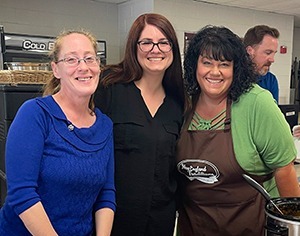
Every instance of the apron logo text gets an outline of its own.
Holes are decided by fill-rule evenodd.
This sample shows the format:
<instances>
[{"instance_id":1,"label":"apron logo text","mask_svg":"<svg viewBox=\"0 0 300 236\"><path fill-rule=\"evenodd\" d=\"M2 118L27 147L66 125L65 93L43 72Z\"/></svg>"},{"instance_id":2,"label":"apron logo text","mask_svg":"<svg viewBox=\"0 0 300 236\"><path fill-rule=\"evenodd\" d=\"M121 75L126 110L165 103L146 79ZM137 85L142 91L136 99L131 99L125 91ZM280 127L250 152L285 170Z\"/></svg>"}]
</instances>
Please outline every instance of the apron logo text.
<instances>
[{"instance_id":1,"label":"apron logo text","mask_svg":"<svg viewBox=\"0 0 300 236\"><path fill-rule=\"evenodd\" d=\"M179 172L187 177L190 181L197 180L204 183L211 184L212 184L218 181L219 174L219 170L218 169L215 165L208 161L204 160L191 159L187 159L182 161L177 164L177 168Z\"/></svg>"}]
</instances>

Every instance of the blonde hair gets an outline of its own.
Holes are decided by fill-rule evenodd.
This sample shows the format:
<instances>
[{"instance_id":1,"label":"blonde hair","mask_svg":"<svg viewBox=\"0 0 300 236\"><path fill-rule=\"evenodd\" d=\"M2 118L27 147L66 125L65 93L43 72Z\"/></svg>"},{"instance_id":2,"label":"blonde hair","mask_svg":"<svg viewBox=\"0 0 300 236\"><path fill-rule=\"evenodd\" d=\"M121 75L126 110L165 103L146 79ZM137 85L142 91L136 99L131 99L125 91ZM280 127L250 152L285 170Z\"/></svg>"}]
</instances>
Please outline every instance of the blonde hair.
<instances>
[{"instance_id":1,"label":"blonde hair","mask_svg":"<svg viewBox=\"0 0 300 236\"><path fill-rule=\"evenodd\" d=\"M61 32L56 38L54 44L53 49L50 51L49 56L51 62L56 62L58 61L58 57L61 50L63 38L69 35L74 34L80 34L86 36L91 42L96 55L97 51L97 41L94 35L91 33L83 29L79 29L81 30L69 30ZM53 75L51 79L48 80L44 87L43 92L43 96L56 94L56 93L60 91L60 79L57 78ZM89 103L89 108L93 110L94 112L94 106L93 97L95 96L92 96Z\"/></svg>"}]
</instances>

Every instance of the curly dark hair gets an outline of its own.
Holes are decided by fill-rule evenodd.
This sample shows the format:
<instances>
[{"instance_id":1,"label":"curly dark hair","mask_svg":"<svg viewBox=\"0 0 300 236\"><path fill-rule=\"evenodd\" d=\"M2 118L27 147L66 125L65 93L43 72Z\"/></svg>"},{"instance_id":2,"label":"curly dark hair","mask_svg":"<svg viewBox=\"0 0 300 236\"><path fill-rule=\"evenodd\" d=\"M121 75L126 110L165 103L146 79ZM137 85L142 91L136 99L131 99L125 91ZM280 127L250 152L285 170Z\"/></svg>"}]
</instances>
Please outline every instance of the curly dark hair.
<instances>
[{"instance_id":1,"label":"curly dark hair","mask_svg":"<svg viewBox=\"0 0 300 236\"><path fill-rule=\"evenodd\" d=\"M215 60L223 61L225 60L234 62L233 75L233 81L229 89L228 97L234 101L238 100L241 95L251 89L256 81L256 73L255 75L253 64L245 48L241 38L225 27L222 27L207 25L195 34L189 43L185 56L184 63L184 83L187 92L191 97L193 105L198 100L201 90L197 81L196 75L198 60L199 56L208 56Z\"/></svg>"}]
</instances>

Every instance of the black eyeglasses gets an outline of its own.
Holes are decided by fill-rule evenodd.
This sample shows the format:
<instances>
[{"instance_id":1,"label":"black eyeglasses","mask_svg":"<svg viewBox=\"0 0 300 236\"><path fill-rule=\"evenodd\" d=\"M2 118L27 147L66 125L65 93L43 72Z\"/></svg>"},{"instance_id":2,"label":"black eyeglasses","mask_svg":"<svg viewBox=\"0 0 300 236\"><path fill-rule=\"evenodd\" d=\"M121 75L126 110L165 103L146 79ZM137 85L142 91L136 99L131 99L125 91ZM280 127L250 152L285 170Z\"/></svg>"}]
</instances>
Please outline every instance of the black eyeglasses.
<instances>
[{"instance_id":1,"label":"black eyeglasses","mask_svg":"<svg viewBox=\"0 0 300 236\"><path fill-rule=\"evenodd\" d=\"M70 56L72 57L67 57L56 61L56 63L63 62L70 66L78 66L81 60L85 62L87 66L92 66L99 65L99 63L100 59L98 57L94 56L88 56L80 59L76 57Z\"/></svg>"},{"instance_id":2,"label":"black eyeglasses","mask_svg":"<svg viewBox=\"0 0 300 236\"><path fill-rule=\"evenodd\" d=\"M162 41L155 43L151 41L140 41L136 43L138 44L141 51L145 52L149 52L153 50L154 46L157 46L160 51L166 53L172 50L172 46L171 42L167 41Z\"/></svg>"}]
</instances>

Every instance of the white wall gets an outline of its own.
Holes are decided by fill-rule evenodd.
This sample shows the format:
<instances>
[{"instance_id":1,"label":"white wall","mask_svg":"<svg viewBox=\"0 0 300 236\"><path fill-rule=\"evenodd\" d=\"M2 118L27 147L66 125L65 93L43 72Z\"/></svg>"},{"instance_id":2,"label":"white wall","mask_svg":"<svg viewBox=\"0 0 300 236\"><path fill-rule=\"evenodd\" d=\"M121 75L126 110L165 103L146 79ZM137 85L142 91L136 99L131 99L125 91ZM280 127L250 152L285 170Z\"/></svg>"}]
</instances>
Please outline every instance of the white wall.
<instances>
[{"instance_id":1,"label":"white wall","mask_svg":"<svg viewBox=\"0 0 300 236\"><path fill-rule=\"evenodd\" d=\"M132 23L137 16L146 12L156 12L165 15L172 23L177 33L181 50L183 52L184 40L184 32L194 32L208 24L223 25L229 28L242 37L247 29L257 24L266 24L278 28L281 34L280 41L280 45L287 45L287 54L276 53L276 62L271 66L271 71L275 73L279 81L280 90L279 101L282 105L289 103L289 86L290 82L291 62L296 54L300 59L300 44L295 43L300 41L300 29L295 28L295 36L294 31L293 17L280 14L269 13L251 10L221 6L196 2L189 0L131 0L125 3L117 5L113 4L100 3L90 0L25 0L21 1L17 0L0 0L0 24L4 25L6 32L15 33L22 33L55 36L63 29L76 28L83 27L93 32L98 39L102 39L107 41L107 63L117 63L123 57L124 45L126 41L127 33ZM293 47L296 49L293 54Z\"/></svg>"},{"instance_id":2,"label":"white wall","mask_svg":"<svg viewBox=\"0 0 300 236\"><path fill-rule=\"evenodd\" d=\"M120 39L120 52L121 58L122 58L124 54L125 44L127 40L128 35L128 31L130 30L132 24L136 18L140 15L144 13L151 12L153 11L153 1L155 0L132 0L130 1L119 5L118 10L119 27Z\"/></svg>"},{"instance_id":3,"label":"white wall","mask_svg":"<svg viewBox=\"0 0 300 236\"><path fill-rule=\"evenodd\" d=\"M118 8L116 4L110 4L100 3L89 0L5 0L0 0L0 24L4 26L5 32L14 33L19 33L39 35L55 36L65 29L73 29L84 28L90 31L99 39L107 41L107 63L113 63L118 61L120 57L119 52L119 42L118 15Z\"/></svg>"}]
</instances>

